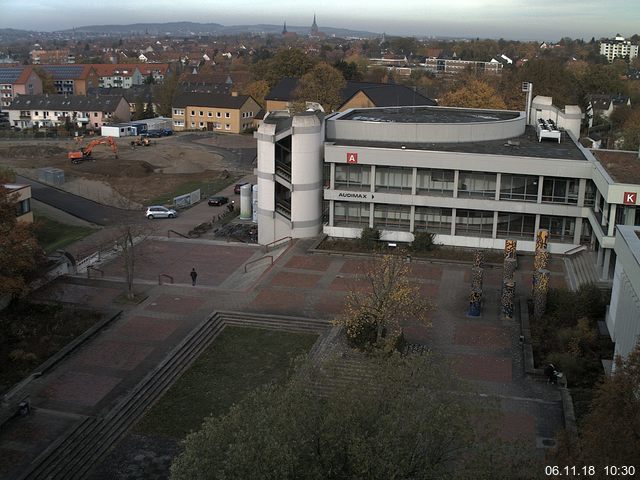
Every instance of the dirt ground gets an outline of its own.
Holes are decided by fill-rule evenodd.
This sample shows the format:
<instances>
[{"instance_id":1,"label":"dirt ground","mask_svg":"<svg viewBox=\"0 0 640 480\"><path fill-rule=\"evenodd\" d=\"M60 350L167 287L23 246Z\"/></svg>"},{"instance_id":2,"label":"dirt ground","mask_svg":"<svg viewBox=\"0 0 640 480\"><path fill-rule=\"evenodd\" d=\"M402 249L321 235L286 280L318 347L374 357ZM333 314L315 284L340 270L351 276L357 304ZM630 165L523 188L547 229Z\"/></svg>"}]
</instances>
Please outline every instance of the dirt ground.
<instances>
[{"instance_id":1,"label":"dirt ground","mask_svg":"<svg viewBox=\"0 0 640 480\"><path fill-rule=\"evenodd\" d=\"M108 146L100 145L93 150L93 160L73 165L67 158L68 152L88 143L88 138L81 144L72 139L52 140L26 140L6 141L0 142L0 165L10 167L22 175L38 180L38 168L53 167L61 169L65 172L65 182L59 188L105 204L123 208L138 208L151 200L176 189L187 182L212 182L229 173L245 173L246 167L234 163L232 159L218 149L246 149L255 148L255 140L249 136L234 135L214 136L175 135L152 140L152 146L131 148L131 137L115 139L119 148L117 160Z\"/></svg>"}]
</instances>

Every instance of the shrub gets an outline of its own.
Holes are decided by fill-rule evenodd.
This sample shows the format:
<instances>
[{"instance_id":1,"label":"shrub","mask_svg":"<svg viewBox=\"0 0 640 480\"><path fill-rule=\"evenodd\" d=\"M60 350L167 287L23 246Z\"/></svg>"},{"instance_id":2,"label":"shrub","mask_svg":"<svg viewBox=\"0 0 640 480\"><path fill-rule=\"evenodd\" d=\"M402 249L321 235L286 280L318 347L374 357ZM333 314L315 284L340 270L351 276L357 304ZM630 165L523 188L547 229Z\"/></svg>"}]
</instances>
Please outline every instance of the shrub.
<instances>
[{"instance_id":1,"label":"shrub","mask_svg":"<svg viewBox=\"0 0 640 480\"><path fill-rule=\"evenodd\" d=\"M381 235L379 230L374 228L366 227L361 231L360 241L361 245L365 248L370 249L375 249L377 246Z\"/></svg>"},{"instance_id":2,"label":"shrub","mask_svg":"<svg viewBox=\"0 0 640 480\"><path fill-rule=\"evenodd\" d=\"M434 248L435 244L435 239L436 235L431 232L422 231L424 232L415 232L413 241L410 248L412 252L419 253L430 251Z\"/></svg>"}]
</instances>

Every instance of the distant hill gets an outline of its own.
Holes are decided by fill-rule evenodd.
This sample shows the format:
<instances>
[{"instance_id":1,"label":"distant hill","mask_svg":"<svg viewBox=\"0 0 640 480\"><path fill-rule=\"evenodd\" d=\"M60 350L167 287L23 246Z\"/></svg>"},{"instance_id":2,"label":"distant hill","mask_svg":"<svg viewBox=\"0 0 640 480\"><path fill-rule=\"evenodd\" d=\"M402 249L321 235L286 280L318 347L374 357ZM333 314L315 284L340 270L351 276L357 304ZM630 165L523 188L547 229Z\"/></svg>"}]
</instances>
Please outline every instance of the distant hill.
<instances>
[{"instance_id":1,"label":"distant hill","mask_svg":"<svg viewBox=\"0 0 640 480\"><path fill-rule=\"evenodd\" d=\"M73 31L77 33L107 35L126 35L141 34L182 36L201 35L231 35L253 33L279 34L282 30L282 25L272 25L268 24L227 26L215 23L176 22L168 23L139 23L127 25L95 25L78 27L64 31L69 33ZM375 37L380 35L372 32L330 27L322 27L319 29L328 36L347 37ZM287 30L301 34L308 34L310 26L299 26L287 25Z\"/></svg>"}]
</instances>

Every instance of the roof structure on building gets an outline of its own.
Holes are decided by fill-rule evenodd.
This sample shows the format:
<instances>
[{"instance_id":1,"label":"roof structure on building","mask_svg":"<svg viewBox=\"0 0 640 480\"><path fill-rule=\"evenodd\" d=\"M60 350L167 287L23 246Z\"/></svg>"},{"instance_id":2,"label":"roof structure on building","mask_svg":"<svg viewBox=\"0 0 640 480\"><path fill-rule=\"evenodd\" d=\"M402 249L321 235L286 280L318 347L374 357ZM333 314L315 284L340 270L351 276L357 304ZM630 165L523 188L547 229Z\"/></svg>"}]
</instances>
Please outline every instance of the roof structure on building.
<instances>
[{"instance_id":1,"label":"roof structure on building","mask_svg":"<svg viewBox=\"0 0 640 480\"><path fill-rule=\"evenodd\" d=\"M436 105L435 101L418 93L413 89L407 86L395 84L389 84L366 82L356 82L348 81L341 92L343 104L359 92L363 92L377 107L424 105ZM295 97L294 93L298 84L298 79L294 78L284 78L274 86L264 99L266 100L281 101L293 101Z\"/></svg>"},{"instance_id":2,"label":"roof structure on building","mask_svg":"<svg viewBox=\"0 0 640 480\"><path fill-rule=\"evenodd\" d=\"M44 94L45 95L20 95L14 98L7 110L46 110L50 111L54 110L59 111L93 111L114 112L117 108L119 104L124 98L122 95L83 96L71 95L66 95Z\"/></svg>"},{"instance_id":3,"label":"roof structure on building","mask_svg":"<svg viewBox=\"0 0 640 480\"><path fill-rule=\"evenodd\" d=\"M140 66L136 64L92 64L92 66L96 72L98 76L102 77L107 76L112 76L116 75L121 76L133 76L135 69Z\"/></svg>"},{"instance_id":4,"label":"roof structure on building","mask_svg":"<svg viewBox=\"0 0 640 480\"><path fill-rule=\"evenodd\" d=\"M357 146L377 148L396 148L406 150L426 150L444 152L452 152L491 155L504 155L535 158L555 158L569 160L586 161L584 154L567 135L563 135L561 142L544 140L540 142L533 127L527 126L524 134L509 140L490 140L467 142L461 142L435 143L431 142L417 143L384 142L344 140L339 139L330 141L336 145Z\"/></svg>"},{"instance_id":5,"label":"roof structure on building","mask_svg":"<svg viewBox=\"0 0 640 480\"><path fill-rule=\"evenodd\" d=\"M640 159L637 151L603 150L595 149L590 151L616 183L640 184Z\"/></svg>"},{"instance_id":6,"label":"roof structure on building","mask_svg":"<svg viewBox=\"0 0 640 480\"><path fill-rule=\"evenodd\" d=\"M48 64L44 65L39 65L40 68L53 77L53 80L60 80L69 79L78 80L85 79L89 74L92 69L92 65L83 65L79 64L69 65L61 65Z\"/></svg>"},{"instance_id":7,"label":"roof structure on building","mask_svg":"<svg viewBox=\"0 0 640 480\"><path fill-rule=\"evenodd\" d=\"M26 66L18 66L16 67L0 67L0 84L20 84L26 82L29 76L33 70L32 67Z\"/></svg>"},{"instance_id":8,"label":"roof structure on building","mask_svg":"<svg viewBox=\"0 0 640 480\"><path fill-rule=\"evenodd\" d=\"M237 96L214 93L182 93L177 95L172 103L173 107L183 108L188 106L199 107L210 107L219 108L238 109L242 107L250 97L249 95L237 95Z\"/></svg>"},{"instance_id":9,"label":"roof structure on building","mask_svg":"<svg viewBox=\"0 0 640 480\"><path fill-rule=\"evenodd\" d=\"M415 107L417 108L392 108L356 109L340 116L339 120L349 120L385 123L457 123L455 124L486 122L514 119L520 117L520 112L503 110L487 110L439 107L435 108Z\"/></svg>"}]
</instances>

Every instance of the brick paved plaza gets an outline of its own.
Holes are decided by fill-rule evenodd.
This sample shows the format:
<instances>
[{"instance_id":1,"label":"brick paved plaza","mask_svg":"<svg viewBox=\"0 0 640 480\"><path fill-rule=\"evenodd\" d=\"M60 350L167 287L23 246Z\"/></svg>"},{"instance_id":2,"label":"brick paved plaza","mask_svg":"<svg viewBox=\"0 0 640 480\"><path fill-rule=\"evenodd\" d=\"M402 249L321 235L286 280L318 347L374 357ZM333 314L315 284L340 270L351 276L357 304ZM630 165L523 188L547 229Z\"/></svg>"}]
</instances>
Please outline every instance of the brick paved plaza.
<instances>
[{"instance_id":1,"label":"brick paved plaza","mask_svg":"<svg viewBox=\"0 0 640 480\"><path fill-rule=\"evenodd\" d=\"M137 262L136 277L147 298L139 304L116 305L114 301L123 291L121 259L104 265L105 280L60 281L39 292L37 297L100 307L109 306L125 310L122 316L54 369L31 384L31 401L37 412L26 419L17 419L7 423L0 436L0 476L12 477L62 432L87 415L102 416L197 325L216 311L253 312L330 320L341 311L346 293L352 287L364 289L367 285L356 277L368 263L368 259L307 253L310 241L299 241L286 249L262 275L244 273L244 265L265 255L255 246L169 240L147 239L139 248L142 252ZM457 372L474 385L474 390L495 399L500 406L499 435L506 439L524 438L533 448L563 425L559 393L554 388L524 376L519 342L519 326L500 317L498 307L501 277L501 269L487 268L484 280L484 307L480 318L467 317L470 265L433 264L414 261L411 265L411 281L436 304L430 328L407 321L405 327L407 341L423 344L451 359ZM530 258L520 262L517 275L519 292L524 295L530 288ZM551 285L564 284L564 272L560 261L553 261ZM162 273L173 276L175 285L157 285L157 276ZM189 272L194 265L198 272L198 286L191 287ZM235 289L225 288L232 280L244 288ZM34 431L42 432L42 436L29 435Z\"/></svg>"}]
</instances>

